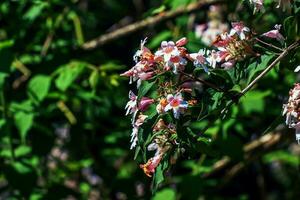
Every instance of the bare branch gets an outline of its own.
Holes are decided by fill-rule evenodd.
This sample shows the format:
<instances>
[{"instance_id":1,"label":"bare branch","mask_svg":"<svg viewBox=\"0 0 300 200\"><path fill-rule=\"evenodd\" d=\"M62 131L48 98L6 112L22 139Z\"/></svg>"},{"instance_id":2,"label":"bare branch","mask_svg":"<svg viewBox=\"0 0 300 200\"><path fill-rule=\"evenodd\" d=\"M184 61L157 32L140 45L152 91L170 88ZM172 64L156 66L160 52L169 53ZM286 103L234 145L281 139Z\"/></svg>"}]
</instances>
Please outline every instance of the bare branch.
<instances>
[{"instance_id":1,"label":"bare branch","mask_svg":"<svg viewBox=\"0 0 300 200\"><path fill-rule=\"evenodd\" d=\"M228 169L224 180L228 180L230 179L239 172L245 167L247 163L251 162L258 158L262 155L270 150L276 145L283 141L283 135L288 135L286 129L282 128L274 131L264 135L257 139L247 144L243 147L243 149L245 156L245 162L239 162L231 167L232 168ZM227 168L232 164L232 160L228 157L226 156L220 160L215 163L212 170L201 177L205 178L209 178L217 174L221 171L226 169Z\"/></svg>"},{"instance_id":2,"label":"bare branch","mask_svg":"<svg viewBox=\"0 0 300 200\"><path fill-rule=\"evenodd\" d=\"M283 50L283 49L276 46L263 41L263 40L258 39L260 38L255 38L257 41L265 45L278 50L282 52Z\"/></svg>"},{"instance_id":3,"label":"bare branch","mask_svg":"<svg viewBox=\"0 0 300 200\"><path fill-rule=\"evenodd\" d=\"M149 17L145 19L126 26L117 30L100 36L87 42L82 45L82 48L86 50L91 50L98 47L108 43L114 40L116 40L149 26L153 26L159 23L179 16L190 13L195 12L206 7L210 5L213 5L225 2L225 0L210 0L202 1L202 0L195 3L187 4L189 5L182 7L177 8L179 9L164 12L159 14L155 16Z\"/></svg>"},{"instance_id":4,"label":"bare branch","mask_svg":"<svg viewBox=\"0 0 300 200\"><path fill-rule=\"evenodd\" d=\"M248 86L241 91L241 96L245 94L247 92L263 77L274 67L275 67L277 63L278 63L293 50L299 47L300 45L300 40L298 40L285 49L270 65L254 79Z\"/></svg>"}]
</instances>

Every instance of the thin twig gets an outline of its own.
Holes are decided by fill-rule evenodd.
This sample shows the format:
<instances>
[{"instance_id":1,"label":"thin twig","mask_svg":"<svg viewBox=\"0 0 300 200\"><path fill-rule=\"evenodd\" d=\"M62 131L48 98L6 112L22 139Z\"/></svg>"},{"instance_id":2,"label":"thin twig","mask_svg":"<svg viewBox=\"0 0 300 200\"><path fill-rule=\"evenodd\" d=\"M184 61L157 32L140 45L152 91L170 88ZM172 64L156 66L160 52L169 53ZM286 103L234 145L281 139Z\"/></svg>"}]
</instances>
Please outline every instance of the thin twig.
<instances>
[{"instance_id":1,"label":"thin twig","mask_svg":"<svg viewBox=\"0 0 300 200\"><path fill-rule=\"evenodd\" d=\"M255 140L247 144L243 147L243 150L245 155L245 159L249 162L254 160L260 156L262 155L256 153L260 151L266 152L276 145L277 144L282 141L283 135L286 135L287 130L283 128L280 128L279 130L266 134ZM228 156L225 156L225 157L215 163L212 170L209 172L202 175L203 178L209 178L217 174L226 168L228 168L232 161ZM245 168L245 163L241 162L239 162L228 170L228 172L226 176L228 178L240 171L244 166Z\"/></svg>"},{"instance_id":2,"label":"thin twig","mask_svg":"<svg viewBox=\"0 0 300 200\"><path fill-rule=\"evenodd\" d=\"M291 51L297 48L300 44L300 40L295 42L285 49L274 61L262 72L245 88L241 91L241 96L242 96L247 92L263 77L278 63Z\"/></svg>"},{"instance_id":3,"label":"thin twig","mask_svg":"<svg viewBox=\"0 0 300 200\"><path fill-rule=\"evenodd\" d=\"M276 46L263 41L258 38L255 38L257 41L265 45L273 48L278 50L282 52L283 50L283 49Z\"/></svg>"},{"instance_id":4,"label":"thin twig","mask_svg":"<svg viewBox=\"0 0 300 200\"><path fill-rule=\"evenodd\" d=\"M214 84L209 82L197 77L195 77L189 74L182 71L178 72L185 76L189 78L200 82L203 83L203 84L208 86L216 90L217 91L226 93L224 92L227 92L223 89Z\"/></svg>"},{"instance_id":5,"label":"thin twig","mask_svg":"<svg viewBox=\"0 0 300 200\"><path fill-rule=\"evenodd\" d=\"M298 40L285 49L268 67L262 72L250 83L238 94L234 100L230 101L226 107L221 111L221 115L223 113L231 106L235 103L238 103L238 100L248 92L257 82L269 72L272 68L276 66L276 64L280 62L289 52L299 47L300 45L300 40Z\"/></svg>"},{"instance_id":6,"label":"thin twig","mask_svg":"<svg viewBox=\"0 0 300 200\"><path fill-rule=\"evenodd\" d=\"M149 17L145 19L126 26L124 27L109 33L102 35L83 44L82 47L85 50L91 50L98 47L108 43L114 40L116 40L137 31L149 26L153 26L163 21L164 21L177 17L181 15L192 13L204 8L210 5L213 5L225 2L224 0L208 0L206 1L199 1L195 3L188 4L187 6L180 7L175 10L174 10L163 12L155 16Z\"/></svg>"},{"instance_id":7,"label":"thin twig","mask_svg":"<svg viewBox=\"0 0 300 200\"><path fill-rule=\"evenodd\" d=\"M277 144L281 141L282 133L282 131L278 131L274 133L270 133L262 136L258 139L244 146L244 152L249 154L252 152L258 149L263 148L265 151L270 149L272 147ZM270 65L251 82L247 87L242 90L239 97L237 98L240 98L246 93L265 75L279 62L290 52L300 46L300 40L295 42L285 49ZM215 163L215 164L212 171L203 175L204 178L208 178L227 167L230 164L231 160L229 157L224 157L224 158ZM240 162L232 167L227 174L225 180L229 180L239 172L246 166L245 163ZM257 158L259 156L251 156L249 155L249 161L251 161ZM227 107L232 105L235 101L231 101L229 105ZM224 110L221 111L224 112Z\"/></svg>"}]
</instances>

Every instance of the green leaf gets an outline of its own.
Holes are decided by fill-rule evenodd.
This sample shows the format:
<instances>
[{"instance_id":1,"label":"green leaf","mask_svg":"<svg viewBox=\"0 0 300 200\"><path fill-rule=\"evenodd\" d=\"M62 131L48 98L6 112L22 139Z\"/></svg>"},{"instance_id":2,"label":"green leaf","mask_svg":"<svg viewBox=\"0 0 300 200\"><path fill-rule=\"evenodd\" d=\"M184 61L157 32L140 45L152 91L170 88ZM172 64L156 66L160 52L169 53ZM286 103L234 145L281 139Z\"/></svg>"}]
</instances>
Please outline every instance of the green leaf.
<instances>
[{"instance_id":1,"label":"green leaf","mask_svg":"<svg viewBox=\"0 0 300 200\"><path fill-rule=\"evenodd\" d=\"M0 90L2 90L5 82L5 80L7 76L5 73L0 72Z\"/></svg>"},{"instance_id":2,"label":"green leaf","mask_svg":"<svg viewBox=\"0 0 300 200\"><path fill-rule=\"evenodd\" d=\"M32 99L37 100L40 102L41 101L46 97L49 91L51 84L51 78L48 76L42 75L38 75L31 79L28 85L28 94Z\"/></svg>"},{"instance_id":3,"label":"green leaf","mask_svg":"<svg viewBox=\"0 0 300 200\"><path fill-rule=\"evenodd\" d=\"M264 55L261 57L261 61L258 65L257 62L254 62L249 65L248 70L248 75L249 73L247 83L248 84L255 78L256 74L257 74L265 69L271 60L274 56L275 55Z\"/></svg>"},{"instance_id":4,"label":"green leaf","mask_svg":"<svg viewBox=\"0 0 300 200\"><path fill-rule=\"evenodd\" d=\"M16 162L13 164L13 168L19 173L22 174L26 174L31 172L32 170L31 168L27 166L20 162Z\"/></svg>"},{"instance_id":5,"label":"green leaf","mask_svg":"<svg viewBox=\"0 0 300 200\"><path fill-rule=\"evenodd\" d=\"M253 112L261 112L263 111L265 107L265 103L264 98L268 96L272 93L270 90L262 92L263 91L249 91L241 100L241 104L246 114L249 114Z\"/></svg>"},{"instance_id":6,"label":"green leaf","mask_svg":"<svg viewBox=\"0 0 300 200\"><path fill-rule=\"evenodd\" d=\"M10 71L10 67L13 61L13 54L11 50L12 45L13 47L14 41L12 40L5 40L0 42L0 62L1 60L0 67L0 72L3 72L8 73Z\"/></svg>"},{"instance_id":7,"label":"green leaf","mask_svg":"<svg viewBox=\"0 0 300 200\"><path fill-rule=\"evenodd\" d=\"M34 5L25 13L23 17L24 17L24 19L31 21L33 21L41 14L43 10L47 5L47 3L44 3L40 2Z\"/></svg>"},{"instance_id":8,"label":"green leaf","mask_svg":"<svg viewBox=\"0 0 300 200\"><path fill-rule=\"evenodd\" d=\"M138 98L139 99L145 96L152 87L154 86L155 82L156 81L151 82L145 81L143 81L139 89Z\"/></svg>"},{"instance_id":9,"label":"green leaf","mask_svg":"<svg viewBox=\"0 0 300 200\"><path fill-rule=\"evenodd\" d=\"M151 13L153 15L158 14L166 10L166 6L164 5L163 5L159 6L159 7L154 9Z\"/></svg>"},{"instance_id":10,"label":"green leaf","mask_svg":"<svg viewBox=\"0 0 300 200\"><path fill-rule=\"evenodd\" d=\"M267 163L272 163L276 161L279 161L295 167L298 167L299 165L299 160L297 155L294 155L288 152L282 150L278 150L278 151L271 152L263 156L263 161Z\"/></svg>"},{"instance_id":11,"label":"green leaf","mask_svg":"<svg viewBox=\"0 0 300 200\"><path fill-rule=\"evenodd\" d=\"M58 77L55 81L55 83L56 87L62 91L66 91L68 88L77 78L82 72L85 66L85 63L75 62L71 62L71 63L65 66L58 71L60 73Z\"/></svg>"},{"instance_id":12,"label":"green leaf","mask_svg":"<svg viewBox=\"0 0 300 200\"><path fill-rule=\"evenodd\" d=\"M297 19L293 16L289 16L289 17L285 19L283 25L284 23L284 30L286 35L288 39L294 39L297 35Z\"/></svg>"},{"instance_id":13,"label":"green leaf","mask_svg":"<svg viewBox=\"0 0 300 200\"><path fill-rule=\"evenodd\" d=\"M91 88L95 89L97 86L99 78L99 74L97 70L94 70L90 75L89 79L89 83L91 87Z\"/></svg>"},{"instance_id":14,"label":"green leaf","mask_svg":"<svg viewBox=\"0 0 300 200\"><path fill-rule=\"evenodd\" d=\"M28 131L29 131L33 123L34 115L33 113L27 113L20 111L21 112L17 112L14 117L15 121L15 124L18 129L20 133L21 138L24 139L25 139L26 136Z\"/></svg>"},{"instance_id":15,"label":"green leaf","mask_svg":"<svg viewBox=\"0 0 300 200\"><path fill-rule=\"evenodd\" d=\"M151 199L154 200L175 200L176 198L176 194L174 190L172 189L167 188L165 189L164 189L156 193L155 196Z\"/></svg>"},{"instance_id":16,"label":"green leaf","mask_svg":"<svg viewBox=\"0 0 300 200\"><path fill-rule=\"evenodd\" d=\"M16 157L21 157L26 155L30 153L31 151L31 147L22 145L22 146L17 147L14 151Z\"/></svg>"},{"instance_id":17,"label":"green leaf","mask_svg":"<svg viewBox=\"0 0 300 200\"><path fill-rule=\"evenodd\" d=\"M156 169L153 177L153 185L152 183L153 194L158 188L159 184L163 182L164 180L164 174L165 170L168 168L169 163L167 158L166 158L167 156L166 155Z\"/></svg>"}]
</instances>

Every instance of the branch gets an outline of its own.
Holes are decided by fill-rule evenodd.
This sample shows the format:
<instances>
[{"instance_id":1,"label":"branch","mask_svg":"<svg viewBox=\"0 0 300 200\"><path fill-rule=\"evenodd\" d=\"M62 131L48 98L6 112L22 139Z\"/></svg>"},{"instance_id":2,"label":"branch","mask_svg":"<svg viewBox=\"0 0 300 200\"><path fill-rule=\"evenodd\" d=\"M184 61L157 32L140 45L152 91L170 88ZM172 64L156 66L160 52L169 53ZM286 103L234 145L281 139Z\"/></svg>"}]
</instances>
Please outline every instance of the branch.
<instances>
[{"instance_id":1,"label":"branch","mask_svg":"<svg viewBox=\"0 0 300 200\"><path fill-rule=\"evenodd\" d=\"M257 41L265 45L278 50L282 52L283 50L283 49L276 46L263 41L263 40L258 39L260 38L255 38Z\"/></svg>"},{"instance_id":2,"label":"branch","mask_svg":"<svg viewBox=\"0 0 300 200\"><path fill-rule=\"evenodd\" d=\"M225 176L224 180L228 180L230 179L239 172L246 166L246 164L251 162L258 158L270 150L276 145L283 141L283 136L287 134L287 130L282 128L281 129L267 134L262 136L259 138L247 144L243 147L243 149L245 156L245 162L239 162L229 169ZM229 157L226 156L220 160L215 163L212 170L210 172L206 173L201 177L205 178L209 178L228 168L232 161Z\"/></svg>"},{"instance_id":3,"label":"branch","mask_svg":"<svg viewBox=\"0 0 300 200\"><path fill-rule=\"evenodd\" d=\"M197 77L195 77L189 74L182 71L179 72L179 73L187 77L196 81L198 81L212 88L217 91L222 92L224 92L225 94L226 91L216 85L205 80Z\"/></svg>"},{"instance_id":4,"label":"branch","mask_svg":"<svg viewBox=\"0 0 300 200\"><path fill-rule=\"evenodd\" d=\"M245 88L241 91L240 97L242 96L252 88L259 80L269 72L272 68L276 66L277 62L278 63L293 50L299 47L300 45L300 40L298 40L285 49L270 65L261 73Z\"/></svg>"},{"instance_id":5,"label":"branch","mask_svg":"<svg viewBox=\"0 0 300 200\"><path fill-rule=\"evenodd\" d=\"M213 5L225 2L224 0L206 0L205 2L201 1L194 3L189 4L186 6L180 7L175 10L173 10L161 13L155 16L149 17L145 19L126 26L124 27L109 33L102 35L83 44L82 47L85 50L91 50L98 47L108 43L114 40L116 40L149 26L153 26L161 22L180 16L186 14L192 13L211 5Z\"/></svg>"}]
</instances>

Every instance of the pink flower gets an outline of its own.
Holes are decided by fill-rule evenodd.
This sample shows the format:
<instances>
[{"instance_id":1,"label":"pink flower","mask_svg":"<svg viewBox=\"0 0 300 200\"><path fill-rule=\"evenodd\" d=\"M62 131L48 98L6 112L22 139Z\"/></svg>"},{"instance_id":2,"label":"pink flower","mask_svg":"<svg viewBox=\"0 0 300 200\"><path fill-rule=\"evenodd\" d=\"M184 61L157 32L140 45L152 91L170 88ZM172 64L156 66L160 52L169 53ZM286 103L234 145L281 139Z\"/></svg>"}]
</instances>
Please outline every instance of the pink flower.
<instances>
[{"instance_id":1,"label":"pink flower","mask_svg":"<svg viewBox=\"0 0 300 200\"><path fill-rule=\"evenodd\" d=\"M137 104L137 96L131 91L129 91L129 99L130 99L126 105L125 107L126 111L126 114L124 115L133 114L134 114L134 117L137 111L138 111Z\"/></svg>"},{"instance_id":2,"label":"pink flower","mask_svg":"<svg viewBox=\"0 0 300 200\"><path fill-rule=\"evenodd\" d=\"M237 61L231 60L230 60L226 62L222 64L221 63L221 67L223 67L225 69L230 69L235 66L236 62Z\"/></svg>"},{"instance_id":3,"label":"pink flower","mask_svg":"<svg viewBox=\"0 0 300 200\"><path fill-rule=\"evenodd\" d=\"M236 34L240 37L241 40L244 40L246 37L246 33L247 35L250 31L250 29L249 28L245 26L243 22L233 22L231 23L232 27L232 28L229 35L232 36Z\"/></svg>"},{"instance_id":4,"label":"pink flower","mask_svg":"<svg viewBox=\"0 0 300 200\"><path fill-rule=\"evenodd\" d=\"M133 149L136 145L138 141L138 134L139 128L145 121L148 116L146 115L140 114L137 119L133 125L131 136L131 141L130 139L131 144L130 149Z\"/></svg>"},{"instance_id":5,"label":"pink flower","mask_svg":"<svg viewBox=\"0 0 300 200\"><path fill-rule=\"evenodd\" d=\"M143 39L145 40L141 40L140 49L136 51L135 56L134 54L133 59L137 64L141 58L142 58L144 54L149 53L151 53L151 51L147 48L144 46L147 40L147 38Z\"/></svg>"},{"instance_id":6,"label":"pink flower","mask_svg":"<svg viewBox=\"0 0 300 200\"><path fill-rule=\"evenodd\" d=\"M164 62L165 70L173 69L173 73L177 74L178 68L181 70L187 63L187 62L183 56L185 49L185 48L181 46L184 45L187 41L187 39L186 38L182 38L176 42L176 44L172 41L163 41L161 44L161 48L157 51L155 53L155 60L161 60Z\"/></svg>"},{"instance_id":7,"label":"pink flower","mask_svg":"<svg viewBox=\"0 0 300 200\"><path fill-rule=\"evenodd\" d=\"M154 58L156 57L151 53L149 49L144 46L146 39L141 41L141 45L139 50L136 52L134 56L134 60L136 64L129 70L121 74L121 76L131 77L129 82L130 84L136 81L137 81L137 89L141 85L141 81L144 80L148 80L153 77L155 73L154 70L154 66L156 62Z\"/></svg>"},{"instance_id":8,"label":"pink flower","mask_svg":"<svg viewBox=\"0 0 300 200\"><path fill-rule=\"evenodd\" d=\"M299 144L300 140L300 113L299 109L300 103L300 84L298 83L297 82L294 86L294 88L290 90L289 94L289 98L287 104L284 104L283 107L283 115L286 115L286 123L289 127L290 128L294 128L296 131L296 138Z\"/></svg>"},{"instance_id":9,"label":"pink flower","mask_svg":"<svg viewBox=\"0 0 300 200\"><path fill-rule=\"evenodd\" d=\"M148 80L152 78L155 73L152 71L148 72L142 72L138 75L140 79L141 80Z\"/></svg>"},{"instance_id":10,"label":"pink flower","mask_svg":"<svg viewBox=\"0 0 300 200\"><path fill-rule=\"evenodd\" d=\"M155 156L154 157L149 159L146 164L141 164L140 167L148 177L152 177L152 176L155 172L155 170L159 164L162 158L162 156L163 155L159 154Z\"/></svg>"},{"instance_id":11,"label":"pink flower","mask_svg":"<svg viewBox=\"0 0 300 200\"><path fill-rule=\"evenodd\" d=\"M143 60L138 62L137 61L136 65L129 70L119 75L123 76L130 77L130 82L128 83L132 84L135 81L137 81L137 87L139 88L140 85L142 80L148 80L153 77L154 73L155 74L153 70L153 63L149 63L148 61Z\"/></svg>"},{"instance_id":12,"label":"pink flower","mask_svg":"<svg viewBox=\"0 0 300 200\"><path fill-rule=\"evenodd\" d=\"M221 59L218 52L217 52L213 50L212 50L210 54L207 58L207 60L209 64L209 66L213 67L211 68L216 68L216 64L221 61Z\"/></svg>"},{"instance_id":13,"label":"pink flower","mask_svg":"<svg viewBox=\"0 0 300 200\"><path fill-rule=\"evenodd\" d=\"M146 97L142 97L141 101L140 102L138 107L140 111L144 111L147 110L150 105L154 103L154 99L153 99Z\"/></svg>"},{"instance_id":14,"label":"pink flower","mask_svg":"<svg viewBox=\"0 0 300 200\"><path fill-rule=\"evenodd\" d=\"M170 111L168 110L173 110L174 117L177 119L179 119L180 114L188 107L188 102L183 100L181 93L178 93L174 96L171 94L168 95L167 98L168 103L165 108L165 112Z\"/></svg>"},{"instance_id":15,"label":"pink flower","mask_svg":"<svg viewBox=\"0 0 300 200\"><path fill-rule=\"evenodd\" d=\"M186 37L184 37L182 38L177 41L176 42L176 46L179 47L186 45L188 41Z\"/></svg>"},{"instance_id":16,"label":"pink flower","mask_svg":"<svg viewBox=\"0 0 300 200\"><path fill-rule=\"evenodd\" d=\"M264 10L263 1L264 0L249 0L250 4L253 4L254 6L254 15L256 12L263 11Z\"/></svg>"},{"instance_id":17,"label":"pink flower","mask_svg":"<svg viewBox=\"0 0 300 200\"><path fill-rule=\"evenodd\" d=\"M130 139L131 144L130 149L132 149L136 147L138 140L138 128L137 126L133 126L131 136L131 141Z\"/></svg>"},{"instance_id":18,"label":"pink flower","mask_svg":"<svg viewBox=\"0 0 300 200\"><path fill-rule=\"evenodd\" d=\"M267 32L261 35L278 40L279 42L283 42L285 40L283 36L282 35L279 31L281 27L281 25L275 25L275 29Z\"/></svg>"},{"instance_id":19,"label":"pink flower","mask_svg":"<svg viewBox=\"0 0 300 200\"><path fill-rule=\"evenodd\" d=\"M139 127L140 126L143 124L148 116L147 115L139 114L139 115L135 123L135 126Z\"/></svg>"},{"instance_id":20,"label":"pink flower","mask_svg":"<svg viewBox=\"0 0 300 200\"><path fill-rule=\"evenodd\" d=\"M193 61L194 66L197 67L202 67L206 73L209 73L208 68L207 70L206 64L208 64L208 63L205 56L206 56L206 50L204 49L200 49L198 53L194 53L190 54L189 55Z\"/></svg>"}]
</instances>

